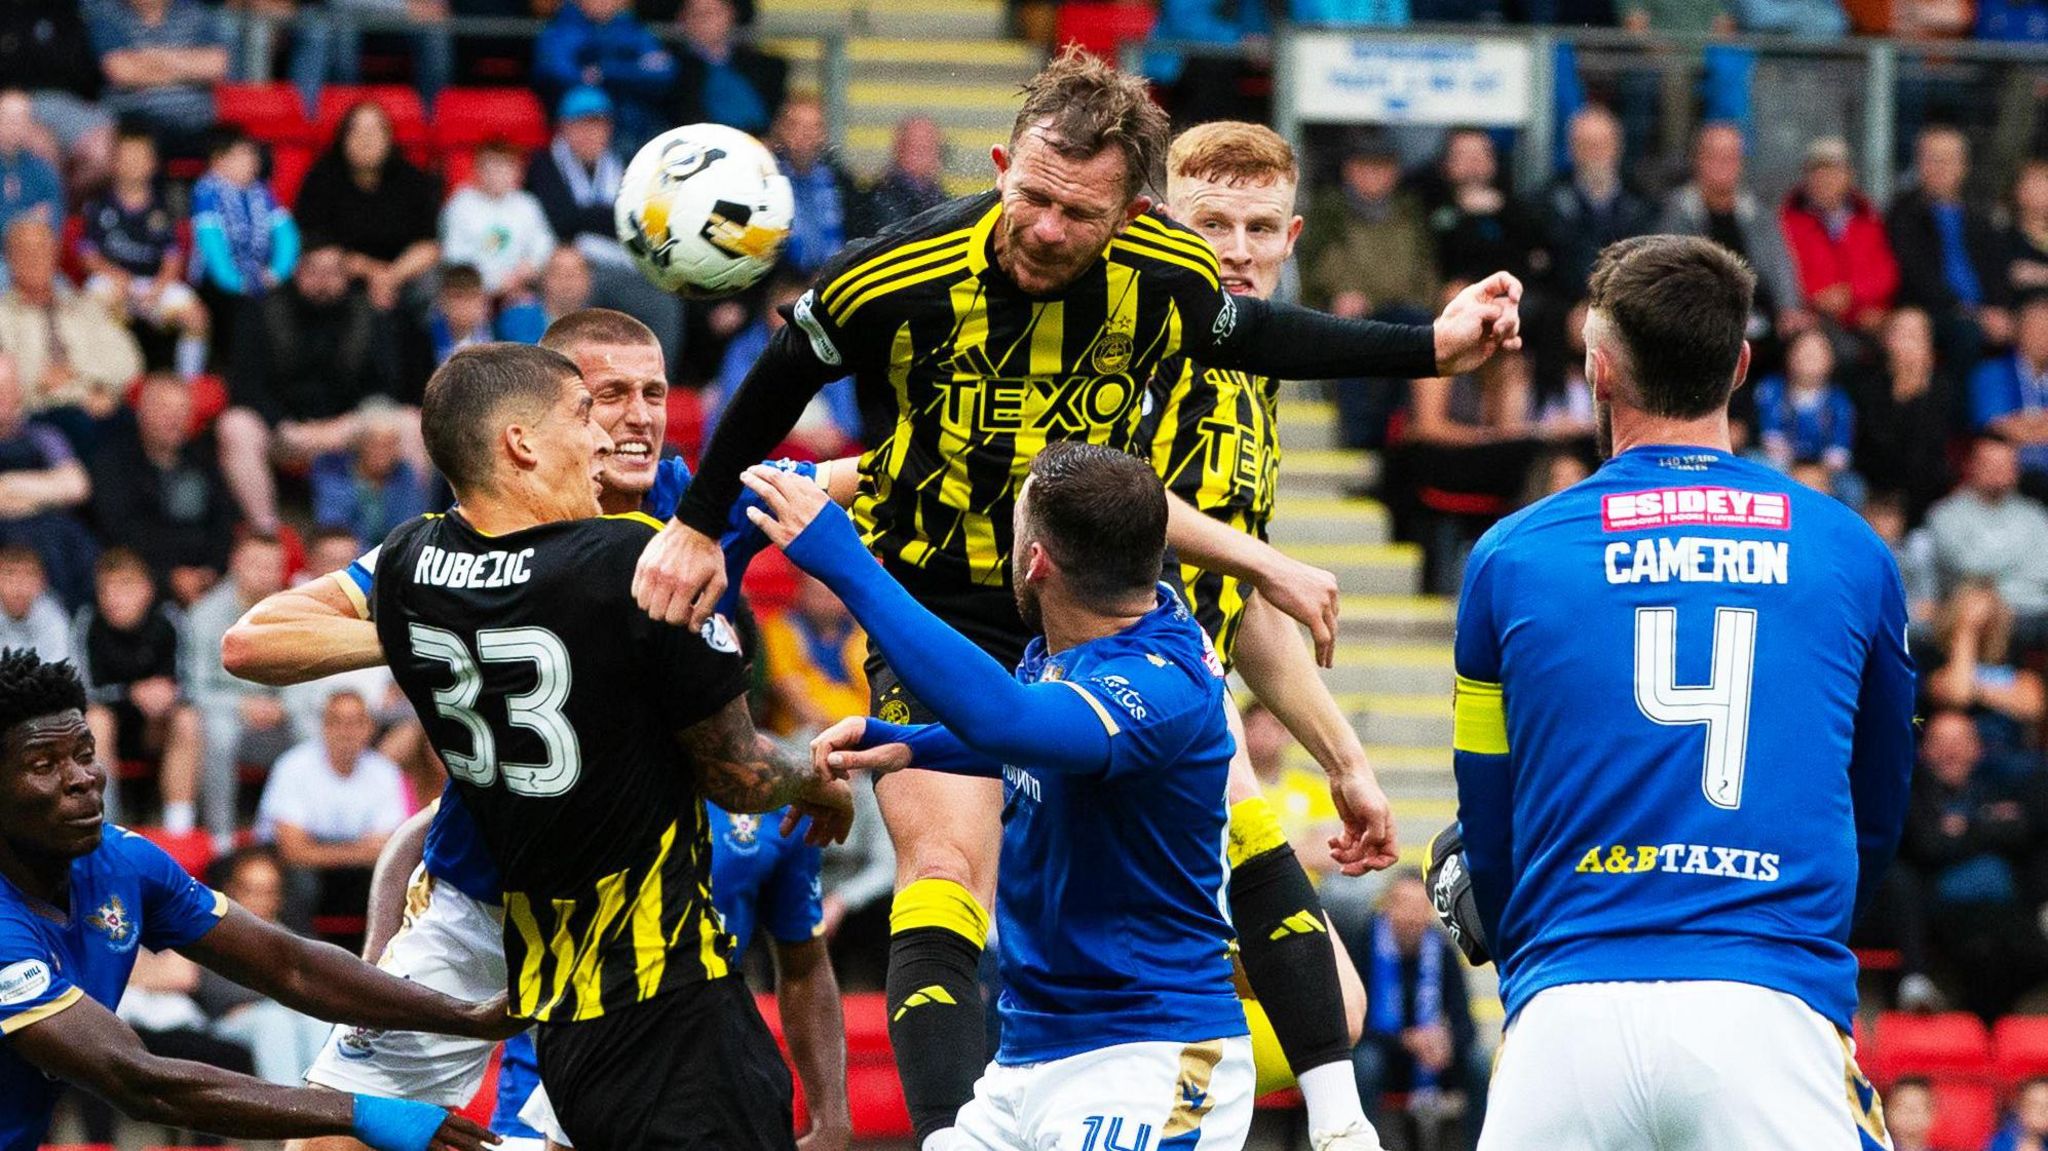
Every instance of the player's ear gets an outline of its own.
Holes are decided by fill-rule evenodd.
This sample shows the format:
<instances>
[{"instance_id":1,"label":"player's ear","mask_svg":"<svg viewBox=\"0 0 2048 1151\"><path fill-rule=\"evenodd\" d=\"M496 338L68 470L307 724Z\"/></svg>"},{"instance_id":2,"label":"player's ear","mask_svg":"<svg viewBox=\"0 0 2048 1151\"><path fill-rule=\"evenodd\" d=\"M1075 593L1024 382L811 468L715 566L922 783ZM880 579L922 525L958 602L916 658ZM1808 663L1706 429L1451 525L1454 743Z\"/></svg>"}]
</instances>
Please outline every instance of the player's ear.
<instances>
[{"instance_id":1,"label":"player's ear","mask_svg":"<svg viewBox=\"0 0 2048 1151\"><path fill-rule=\"evenodd\" d=\"M1132 199L1127 207L1125 225L1129 224L1152 209L1154 202L1150 196L1142 193Z\"/></svg>"},{"instance_id":2,"label":"player's ear","mask_svg":"<svg viewBox=\"0 0 2048 1151\"><path fill-rule=\"evenodd\" d=\"M1742 345L1731 391L1738 389L1746 383L1752 359L1752 350L1750 342L1745 340Z\"/></svg>"},{"instance_id":3,"label":"player's ear","mask_svg":"<svg viewBox=\"0 0 2048 1151\"><path fill-rule=\"evenodd\" d=\"M522 424L510 424L505 427L502 433L502 441L508 455L516 467L523 469L531 468L538 459L531 438L531 430Z\"/></svg>"},{"instance_id":4,"label":"player's ear","mask_svg":"<svg viewBox=\"0 0 2048 1151\"><path fill-rule=\"evenodd\" d=\"M1012 158L1005 144L996 144L991 147L991 159L999 181L1010 169L1012 162Z\"/></svg>"},{"instance_id":5,"label":"player's ear","mask_svg":"<svg viewBox=\"0 0 2048 1151\"><path fill-rule=\"evenodd\" d=\"M1589 346L1586 355L1586 367L1587 381L1595 400L1599 402L1608 402L1611 398L1611 366L1604 352L1597 347Z\"/></svg>"},{"instance_id":6,"label":"player's ear","mask_svg":"<svg viewBox=\"0 0 2048 1151\"><path fill-rule=\"evenodd\" d=\"M1304 217L1295 214L1291 219L1287 229L1286 237L1287 253L1290 257L1304 227Z\"/></svg>"},{"instance_id":7,"label":"player's ear","mask_svg":"<svg viewBox=\"0 0 2048 1151\"><path fill-rule=\"evenodd\" d=\"M1024 576L1027 582L1043 582L1050 574L1053 566L1049 554L1041 543L1033 541L1028 546Z\"/></svg>"}]
</instances>

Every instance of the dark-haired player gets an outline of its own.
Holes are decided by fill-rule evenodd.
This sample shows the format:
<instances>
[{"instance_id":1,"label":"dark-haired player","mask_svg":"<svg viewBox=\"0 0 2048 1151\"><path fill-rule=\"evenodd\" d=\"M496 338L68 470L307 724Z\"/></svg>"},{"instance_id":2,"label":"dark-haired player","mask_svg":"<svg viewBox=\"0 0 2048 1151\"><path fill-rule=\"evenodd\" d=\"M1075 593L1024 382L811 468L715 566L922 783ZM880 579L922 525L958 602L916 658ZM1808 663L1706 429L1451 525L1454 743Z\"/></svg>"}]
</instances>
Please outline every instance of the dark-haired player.
<instances>
[{"instance_id":1,"label":"dark-haired player","mask_svg":"<svg viewBox=\"0 0 2048 1151\"><path fill-rule=\"evenodd\" d=\"M1852 922L1890 863L1902 833L1913 760L1914 675L1901 579L1888 549L1849 507L1731 452L1726 404L1749 366L1744 332L1755 276L1735 255L1707 240L1657 235L1620 242L1603 252L1590 280L1586 367L1609 460L1593 477L1495 525L1471 553L1457 619L1454 745L1470 902L1498 964L1508 1024L1480 1144L1483 1151L1617 1151L1653 1146L1680 1151L1851 1151L1888 1147L1878 1100L1851 1055L1858 966L1846 943ZM1440 906L1455 902L1456 869L1437 872Z\"/></svg>"},{"instance_id":2,"label":"dark-haired player","mask_svg":"<svg viewBox=\"0 0 2048 1151\"><path fill-rule=\"evenodd\" d=\"M590 417L592 400L573 361L547 348L491 343L457 353L430 379L422 412L427 447L460 501L452 511L398 528L377 552L371 614L387 663L421 717L500 878L513 1013L534 1021L541 1071L568 1134L588 1147L792 1147L790 1076L730 959L733 947L710 903L707 797L738 813L793 806L812 816L820 839L842 836L852 803L846 787L779 753L752 728L738 646L722 616L695 632L661 625L637 610L630 597L631 569L658 522L638 513L598 517L601 461L612 443Z\"/></svg>"},{"instance_id":3,"label":"dark-haired player","mask_svg":"<svg viewBox=\"0 0 2048 1151\"><path fill-rule=\"evenodd\" d=\"M426 1027L487 1040L509 1033L503 997L485 1004L465 1004L385 974L331 946L310 941L255 917L185 874L161 849L125 830L102 823L104 777L84 715L86 691L69 663L46 664L30 651L0 652L0 1037L0 1151L32 1151L43 1141L62 1082L76 1083L142 1121L255 1139L347 1133L382 1151L477 1151L491 1139L487 1132L439 1107L413 1102L277 1086L205 1065L154 1056L114 1013L140 948L172 949L297 1011L369 1026Z\"/></svg>"},{"instance_id":4,"label":"dark-haired player","mask_svg":"<svg viewBox=\"0 0 2048 1151\"><path fill-rule=\"evenodd\" d=\"M746 480L769 507L752 515L795 562L834 589L939 719L920 726L854 716L814 740L814 759L835 771L895 772L916 763L930 770L1002 781L1005 801L998 897L1002 1045L952 1125L926 1137L931 1151L1157 1147L1162 1151L1237 1151L1250 1129L1254 1072L1245 1014L1235 994L1227 943L1234 930L1223 913L1225 784L1233 751L1220 659L1172 585L1159 582L1168 515L1166 492L1145 461L1100 445L1052 444L1034 460L1014 509L1017 607L1036 637L1012 673L934 615L872 562L847 516L807 480L759 467Z\"/></svg>"},{"instance_id":5,"label":"dark-haired player","mask_svg":"<svg viewBox=\"0 0 2048 1151\"><path fill-rule=\"evenodd\" d=\"M863 457L854 520L888 571L1003 665L1014 664L1029 637L1010 594L1011 507L1031 461L1047 443L1079 439L1121 450L1137 448L1144 387L1159 363L1182 352L1206 364L1296 378L1365 375L1428 377L1465 369L1518 342L1520 284L1501 273L1462 293L1431 328L1349 321L1225 292L1214 252L1200 236L1154 212L1149 193L1167 148L1168 122L1142 83L1077 50L1061 56L1030 82L1008 143L993 150L996 189L950 202L849 248L823 269L727 407L675 523L654 542L636 575L636 598L656 619L701 624L725 582L719 543L744 470L781 441L820 386L852 374L872 449ZM975 981L996 879L1000 792L991 782L916 771L882 779L877 792L899 861L888 983L892 1039L913 1123L920 1137L944 1125L968 1097L984 1045ZM1191 534L1204 518L1176 500L1170 537L1184 562L1248 579L1270 600L1309 625L1325 650L1335 641L1336 581L1241 533ZM876 715L905 722L930 718L893 663L874 657L867 671ZM1367 834L1363 822L1346 825L1353 844ZM1261 996L1286 996L1268 980Z\"/></svg>"}]
</instances>

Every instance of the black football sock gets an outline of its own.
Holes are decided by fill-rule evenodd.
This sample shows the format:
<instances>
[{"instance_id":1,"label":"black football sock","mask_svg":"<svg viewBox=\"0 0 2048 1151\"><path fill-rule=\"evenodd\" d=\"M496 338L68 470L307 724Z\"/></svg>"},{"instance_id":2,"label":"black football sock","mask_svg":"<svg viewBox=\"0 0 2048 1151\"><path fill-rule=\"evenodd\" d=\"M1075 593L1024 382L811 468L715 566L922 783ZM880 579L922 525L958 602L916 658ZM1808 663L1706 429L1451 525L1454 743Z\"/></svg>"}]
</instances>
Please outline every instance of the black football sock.
<instances>
[{"instance_id":1,"label":"black football sock","mask_svg":"<svg viewBox=\"0 0 2048 1151\"><path fill-rule=\"evenodd\" d=\"M924 879L898 892L892 912L892 931L886 987L890 1040L918 1146L936 1130L952 1125L958 1110L973 1097L974 1086L987 1061L985 1026L978 971L987 929L987 913L964 887L946 880Z\"/></svg>"},{"instance_id":2,"label":"black football sock","mask_svg":"<svg viewBox=\"0 0 2048 1151\"><path fill-rule=\"evenodd\" d=\"M1325 917L1318 897L1293 849L1282 843L1234 866L1229 883L1230 906L1239 941L1240 959L1250 986L1266 1011L1283 1052L1296 1074L1350 1057L1350 1046L1342 989Z\"/></svg>"}]
</instances>

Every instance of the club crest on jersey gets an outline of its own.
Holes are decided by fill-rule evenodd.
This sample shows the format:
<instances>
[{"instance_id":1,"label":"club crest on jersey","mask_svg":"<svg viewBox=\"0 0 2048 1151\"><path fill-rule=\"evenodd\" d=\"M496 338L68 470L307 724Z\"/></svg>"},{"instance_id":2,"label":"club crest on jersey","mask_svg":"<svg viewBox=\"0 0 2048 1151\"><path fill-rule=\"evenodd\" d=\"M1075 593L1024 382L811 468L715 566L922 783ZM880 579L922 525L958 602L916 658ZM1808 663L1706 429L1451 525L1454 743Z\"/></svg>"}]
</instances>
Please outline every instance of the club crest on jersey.
<instances>
[{"instance_id":1,"label":"club crest on jersey","mask_svg":"<svg viewBox=\"0 0 2048 1151\"><path fill-rule=\"evenodd\" d=\"M726 834L727 843L740 854L753 854L759 847L760 816L753 814L729 813L729 828Z\"/></svg>"},{"instance_id":2,"label":"club crest on jersey","mask_svg":"<svg viewBox=\"0 0 2048 1151\"><path fill-rule=\"evenodd\" d=\"M1118 331L1109 331L1102 334L1095 346L1091 356L1091 364L1098 373L1109 375L1121 373L1129 366L1134 345L1129 334Z\"/></svg>"},{"instance_id":3,"label":"club crest on jersey","mask_svg":"<svg viewBox=\"0 0 2048 1151\"><path fill-rule=\"evenodd\" d=\"M722 614L715 614L700 627L700 635L704 642L714 650L731 654L738 654L740 647L736 634L730 624Z\"/></svg>"},{"instance_id":4,"label":"club crest on jersey","mask_svg":"<svg viewBox=\"0 0 2048 1151\"><path fill-rule=\"evenodd\" d=\"M908 703L900 698L892 698L885 701L879 709L878 718L886 722L899 725L908 724L911 719L911 711Z\"/></svg>"},{"instance_id":5,"label":"club crest on jersey","mask_svg":"<svg viewBox=\"0 0 2048 1151\"><path fill-rule=\"evenodd\" d=\"M106 936L117 951L126 951L135 945L135 924L121 899L116 895L111 895L86 920L87 925Z\"/></svg>"}]
</instances>

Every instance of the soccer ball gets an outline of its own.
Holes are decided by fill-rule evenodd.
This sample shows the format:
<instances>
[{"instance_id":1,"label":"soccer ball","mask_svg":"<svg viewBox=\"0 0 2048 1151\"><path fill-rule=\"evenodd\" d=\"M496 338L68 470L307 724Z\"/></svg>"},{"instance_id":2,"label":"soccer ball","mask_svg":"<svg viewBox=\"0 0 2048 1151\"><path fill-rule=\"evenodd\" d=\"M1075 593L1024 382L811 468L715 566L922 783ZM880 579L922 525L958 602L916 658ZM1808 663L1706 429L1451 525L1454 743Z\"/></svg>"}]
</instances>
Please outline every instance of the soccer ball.
<instances>
[{"instance_id":1,"label":"soccer ball","mask_svg":"<svg viewBox=\"0 0 2048 1151\"><path fill-rule=\"evenodd\" d=\"M695 124L666 131L641 148L625 171L615 209L616 236L648 279L664 290L699 299L729 296L758 282L775 265L793 217L793 193L770 151L750 135L723 125Z\"/></svg>"}]
</instances>

